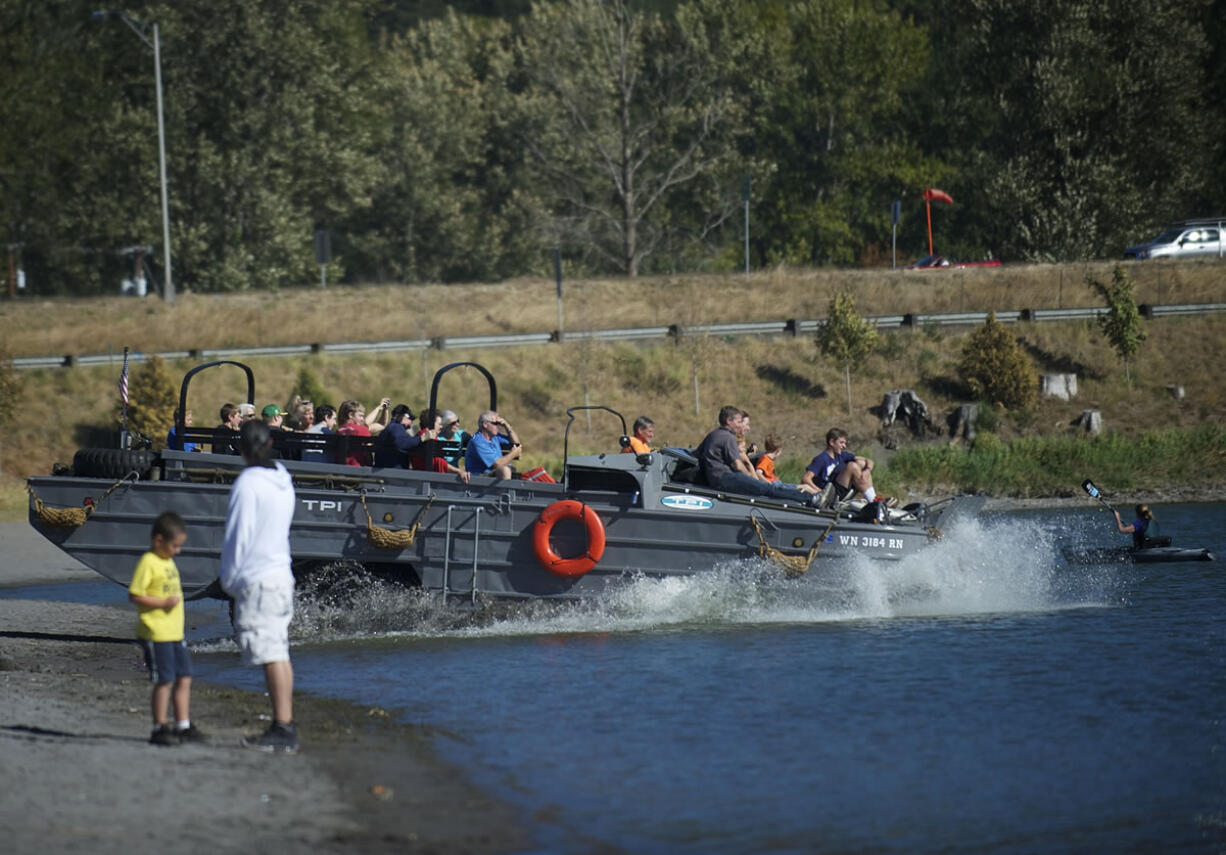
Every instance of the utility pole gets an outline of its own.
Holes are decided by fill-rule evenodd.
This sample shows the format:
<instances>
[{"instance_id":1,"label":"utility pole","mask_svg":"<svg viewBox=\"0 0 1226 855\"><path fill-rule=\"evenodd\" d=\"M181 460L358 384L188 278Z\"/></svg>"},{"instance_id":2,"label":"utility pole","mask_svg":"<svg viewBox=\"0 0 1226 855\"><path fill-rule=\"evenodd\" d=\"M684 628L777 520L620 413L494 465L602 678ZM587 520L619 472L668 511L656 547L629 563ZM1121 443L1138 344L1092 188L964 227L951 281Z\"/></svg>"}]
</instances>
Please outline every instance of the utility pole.
<instances>
[{"instance_id":1,"label":"utility pole","mask_svg":"<svg viewBox=\"0 0 1226 855\"><path fill-rule=\"evenodd\" d=\"M744 207L744 252L745 274L748 276L750 272L749 249L749 218L751 191L751 179L749 175L743 177L742 188L742 195Z\"/></svg>"}]
</instances>

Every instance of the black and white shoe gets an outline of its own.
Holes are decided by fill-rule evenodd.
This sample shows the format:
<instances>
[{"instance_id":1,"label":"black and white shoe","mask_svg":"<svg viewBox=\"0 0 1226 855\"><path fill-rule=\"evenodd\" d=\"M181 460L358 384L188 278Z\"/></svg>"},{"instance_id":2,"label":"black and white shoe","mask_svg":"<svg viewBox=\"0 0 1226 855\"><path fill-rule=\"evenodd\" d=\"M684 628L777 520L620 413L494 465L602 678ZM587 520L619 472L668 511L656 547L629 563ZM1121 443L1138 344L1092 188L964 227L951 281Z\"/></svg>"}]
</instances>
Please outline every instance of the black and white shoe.
<instances>
[{"instance_id":1,"label":"black and white shoe","mask_svg":"<svg viewBox=\"0 0 1226 855\"><path fill-rule=\"evenodd\" d=\"M206 743L208 740L207 735L193 725L190 725L186 728L180 729L176 731L176 735L180 743L184 744L193 743Z\"/></svg>"},{"instance_id":2,"label":"black and white shoe","mask_svg":"<svg viewBox=\"0 0 1226 855\"><path fill-rule=\"evenodd\" d=\"M161 746L168 746L180 744L180 740L171 725L163 724L154 729L149 740L150 744Z\"/></svg>"},{"instance_id":3,"label":"black and white shoe","mask_svg":"<svg viewBox=\"0 0 1226 855\"><path fill-rule=\"evenodd\" d=\"M265 733L259 736L246 737L242 740L243 746L267 752L294 753L298 750L298 740L296 728L293 723L283 723L274 721Z\"/></svg>"}]
</instances>

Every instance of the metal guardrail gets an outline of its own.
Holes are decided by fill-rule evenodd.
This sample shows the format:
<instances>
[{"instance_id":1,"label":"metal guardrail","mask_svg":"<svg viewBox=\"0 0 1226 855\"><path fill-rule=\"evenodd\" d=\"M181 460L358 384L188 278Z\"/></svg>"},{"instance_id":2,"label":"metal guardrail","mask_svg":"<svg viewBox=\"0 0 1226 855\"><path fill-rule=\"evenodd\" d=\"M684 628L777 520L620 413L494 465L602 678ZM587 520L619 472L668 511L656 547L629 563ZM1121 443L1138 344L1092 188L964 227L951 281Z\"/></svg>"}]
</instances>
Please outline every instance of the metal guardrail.
<instances>
[{"instance_id":1,"label":"metal guardrail","mask_svg":"<svg viewBox=\"0 0 1226 855\"><path fill-rule=\"evenodd\" d=\"M684 327L679 325L566 332L560 336L555 332L457 337L442 337L376 342L354 342L171 351L156 354L166 360L185 359L210 360L265 356L294 356L322 353L336 354L389 352L455 348L490 348L545 344L550 342L583 340L608 341L650 340L681 336L688 332L706 335L806 335L815 333L824 321L795 319L783 321L709 324ZM974 326L985 323L989 312L960 312L956 313L887 315L867 318L879 328ZM1092 319L1107 312L1107 307L1007 310L995 312L1000 323L1044 322ZM118 357L114 353L13 358L14 367L20 369L39 369L108 364L114 363ZM1188 316L1226 312L1226 302L1138 307L1146 318ZM151 354L129 353L130 361L141 361Z\"/></svg>"}]
</instances>

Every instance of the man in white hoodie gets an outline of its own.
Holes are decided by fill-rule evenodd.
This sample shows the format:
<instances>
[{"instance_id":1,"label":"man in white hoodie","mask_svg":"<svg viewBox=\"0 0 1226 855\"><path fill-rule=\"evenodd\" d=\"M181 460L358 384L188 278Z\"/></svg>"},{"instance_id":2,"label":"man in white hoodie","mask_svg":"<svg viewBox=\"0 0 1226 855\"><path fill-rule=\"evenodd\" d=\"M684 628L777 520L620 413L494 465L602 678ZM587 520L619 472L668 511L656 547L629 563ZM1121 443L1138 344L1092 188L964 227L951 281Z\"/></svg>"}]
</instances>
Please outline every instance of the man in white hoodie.
<instances>
[{"instance_id":1,"label":"man in white hoodie","mask_svg":"<svg viewBox=\"0 0 1226 855\"><path fill-rule=\"evenodd\" d=\"M291 569L289 532L296 502L292 479L283 466L272 458L272 441L268 425L260 419L242 423L238 445L246 465L231 488L219 576L222 589L234 599L234 627L244 664L263 666L274 719L265 734L243 739L245 745L262 750L292 753L299 747L292 712L293 672L289 654L288 628L293 614L294 580Z\"/></svg>"}]
</instances>

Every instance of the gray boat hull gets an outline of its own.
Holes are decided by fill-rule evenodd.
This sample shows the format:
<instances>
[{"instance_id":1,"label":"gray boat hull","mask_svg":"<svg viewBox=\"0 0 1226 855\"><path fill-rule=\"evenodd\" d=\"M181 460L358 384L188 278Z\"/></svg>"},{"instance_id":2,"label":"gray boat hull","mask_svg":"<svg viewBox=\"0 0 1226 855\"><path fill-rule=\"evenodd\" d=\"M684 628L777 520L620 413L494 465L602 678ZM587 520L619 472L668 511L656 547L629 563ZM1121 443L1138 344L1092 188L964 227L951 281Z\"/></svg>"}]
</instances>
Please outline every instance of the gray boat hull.
<instances>
[{"instance_id":1,"label":"gray boat hull","mask_svg":"<svg viewBox=\"0 0 1226 855\"><path fill-rule=\"evenodd\" d=\"M401 469L382 469L286 461L295 483L298 504L290 532L296 572L336 561L356 562L412 585L453 597L588 597L639 574L656 577L692 575L732 561L760 556L764 544L784 554L807 557L816 544L813 566L858 556L895 561L925 547L938 533L941 512L897 515L887 524L857 521L842 514L721 493L669 480L675 462L662 455L607 454L568 460L566 484L474 477L468 485L453 475ZM103 576L126 586L137 559L148 548L151 523L160 511L176 510L188 524L188 541L176 561L187 594L200 594L217 578L230 483L243 466L235 456L166 451L153 456L149 470L135 473L103 498L116 479L77 475L34 477L28 483L44 508L78 508L95 502L97 507L82 526L55 526L31 499L30 523L54 544ZM571 578L547 570L533 535L542 512L563 499L576 499L596 514L606 537L603 554L589 571ZM586 535L581 524L557 524L549 541L560 555L583 554ZM411 545L378 547L372 540L367 513L375 528L400 532L420 523ZM946 504L943 517L976 512L983 501L969 496Z\"/></svg>"}]
</instances>

